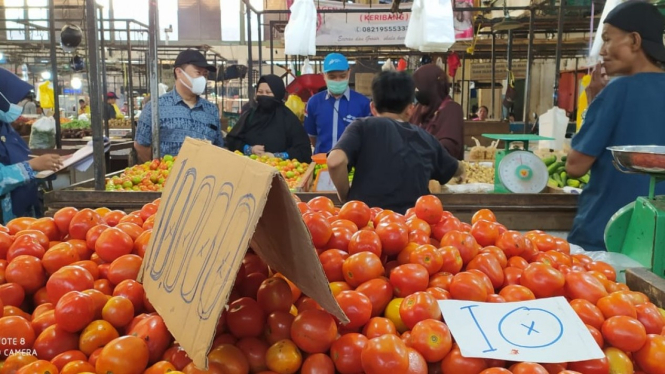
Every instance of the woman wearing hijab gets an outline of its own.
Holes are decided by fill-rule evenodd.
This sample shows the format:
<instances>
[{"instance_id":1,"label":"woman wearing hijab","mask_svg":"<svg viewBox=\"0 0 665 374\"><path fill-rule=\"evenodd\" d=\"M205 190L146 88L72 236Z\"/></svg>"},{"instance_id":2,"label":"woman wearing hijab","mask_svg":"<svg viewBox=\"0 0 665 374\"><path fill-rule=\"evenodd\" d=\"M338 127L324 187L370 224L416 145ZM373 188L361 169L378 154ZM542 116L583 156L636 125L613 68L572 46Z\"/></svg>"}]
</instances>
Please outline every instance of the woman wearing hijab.
<instances>
[{"instance_id":1,"label":"woman wearing hijab","mask_svg":"<svg viewBox=\"0 0 665 374\"><path fill-rule=\"evenodd\" d=\"M449 96L449 84L445 72L435 64L428 64L418 69L413 76L416 86L416 98L418 103L410 122L424 129L435 137L448 152L452 156L459 160L464 160L464 123L462 107Z\"/></svg>"},{"instance_id":2,"label":"woman wearing hijab","mask_svg":"<svg viewBox=\"0 0 665 374\"><path fill-rule=\"evenodd\" d=\"M312 154L311 145L307 133L295 114L285 106L284 101L286 90L282 79L275 75L266 75L259 79L256 98L256 105L243 113L236 124L229 133L226 138L228 149L232 151L241 151L248 156L252 154L260 156L270 154L283 159L295 159L301 162L310 162Z\"/></svg>"},{"instance_id":3,"label":"woman wearing hijab","mask_svg":"<svg viewBox=\"0 0 665 374\"><path fill-rule=\"evenodd\" d=\"M42 215L38 192L38 184L35 178L37 172L45 170L57 170L63 165L59 155L49 154L29 159L30 150L19 134L15 131L11 125L21 114L22 108L16 104L29 93L32 87L12 73L0 67L0 206L0 222L5 223L17 217Z\"/></svg>"}]
</instances>

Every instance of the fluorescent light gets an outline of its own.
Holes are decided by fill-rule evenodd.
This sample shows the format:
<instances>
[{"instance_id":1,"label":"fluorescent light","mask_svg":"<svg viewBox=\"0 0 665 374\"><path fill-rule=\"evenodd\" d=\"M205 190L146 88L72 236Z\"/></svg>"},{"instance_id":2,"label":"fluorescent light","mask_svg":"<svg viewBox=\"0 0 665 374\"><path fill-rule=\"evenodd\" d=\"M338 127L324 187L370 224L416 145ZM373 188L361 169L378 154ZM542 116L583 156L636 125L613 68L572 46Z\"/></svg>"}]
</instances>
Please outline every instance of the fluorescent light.
<instances>
[{"instance_id":1,"label":"fluorescent light","mask_svg":"<svg viewBox=\"0 0 665 374\"><path fill-rule=\"evenodd\" d=\"M77 77L73 77L70 83L73 89L79 89L82 87L82 83L81 79Z\"/></svg>"},{"instance_id":2,"label":"fluorescent light","mask_svg":"<svg viewBox=\"0 0 665 374\"><path fill-rule=\"evenodd\" d=\"M49 71L45 71L41 73L41 77L45 80L50 80L51 78L51 73Z\"/></svg>"}]
</instances>

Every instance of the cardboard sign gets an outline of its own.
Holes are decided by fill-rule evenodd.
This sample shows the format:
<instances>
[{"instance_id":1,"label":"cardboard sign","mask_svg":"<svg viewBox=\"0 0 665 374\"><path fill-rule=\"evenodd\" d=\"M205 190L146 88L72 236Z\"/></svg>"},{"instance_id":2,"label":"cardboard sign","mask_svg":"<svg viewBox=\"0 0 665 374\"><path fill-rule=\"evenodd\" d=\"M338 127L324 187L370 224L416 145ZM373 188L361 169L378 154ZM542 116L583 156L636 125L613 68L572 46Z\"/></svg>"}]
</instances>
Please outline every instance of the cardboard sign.
<instances>
[{"instance_id":1,"label":"cardboard sign","mask_svg":"<svg viewBox=\"0 0 665 374\"><path fill-rule=\"evenodd\" d=\"M285 181L276 169L201 141L188 138L183 145L162 196L151 238L138 279L142 281L148 298L165 322L169 330L199 368L207 368L207 354L213 341L218 321L226 304L237 274L249 245L274 270L281 273L296 284L302 291L343 322L348 320L334 299L311 239Z\"/></svg>"},{"instance_id":2,"label":"cardboard sign","mask_svg":"<svg viewBox=\"0 0 665 374\"><path fill-rule=\"evenodd\" d=\"M335 186L332 180L328 169L321 169L318 174L315 183L315 191L321 192L324 191L337 191Z\"/></svg>"},{"instance_id":3,"label":"cardboard sign","mask_svg":"<svg viewBox=\"0 0 665 374\"><path fill-rule=\"evenodd\" d=\"M563 296L522 302L500 303L484 303L468 301L450 300L438 301L445 320L464 357L474 357L512 361L548 363L572 362L603 358L605 356L582 321Z\"/></svg>"}]
</instances>

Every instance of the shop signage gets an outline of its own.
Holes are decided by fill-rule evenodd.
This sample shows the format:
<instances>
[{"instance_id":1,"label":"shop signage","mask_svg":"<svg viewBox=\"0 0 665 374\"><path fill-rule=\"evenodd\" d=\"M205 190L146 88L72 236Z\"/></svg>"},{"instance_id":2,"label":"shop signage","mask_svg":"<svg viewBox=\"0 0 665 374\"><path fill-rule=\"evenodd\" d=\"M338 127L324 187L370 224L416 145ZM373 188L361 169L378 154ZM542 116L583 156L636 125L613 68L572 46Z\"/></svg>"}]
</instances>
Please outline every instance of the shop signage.
<instances>
[{"instance_id":1,"label":"shop signage","mask_svg":"<svg viewBox=\"0 0 665 374\"><path fill-rule=\"evenodd\" d=\"M276 169L214 146L204 141L187 138L180 152L165 190L156 216L154 228L138 279L142 282L148 298L166 324L169 330L199 368L207 367L207 354L212 344L219 319L225 307L239 269L249 245L274 270L283 274L334 316L345 323L348 319L334 299L310 236L285 180ZM226 165L223 169L219 168L220 163Z\"/></svg>"},{"instance_id":2,"label":"shop signage","mask_svg":"<svg viewBox=\"0 0 665 374\"><path fill-rule=\"evenodd\" d=\"M604 358L604 354L582 321L563 296L522 302L500 303L488 303L454 300L438 301L445 320L464 357L476 357L511 361L548 363L573 362Z\"/></svg>"},{"instance_id":3,"label":"shop signage","mask_svg":"<svg viewBox=\"0 0 665 374\"><path fill-rule=\"evenodd\" d=\"M484 62L480 63L470 63L470 79L474 81L488 82L491 81L492 75L492 62ZM512 71L516 79L525 79L527 65L526 61L512 61ZM497 82L501 81L505 79L508 72L507 63L504 59L503 61L495 61L495 78Z\"/></svg>"}]
</instances>

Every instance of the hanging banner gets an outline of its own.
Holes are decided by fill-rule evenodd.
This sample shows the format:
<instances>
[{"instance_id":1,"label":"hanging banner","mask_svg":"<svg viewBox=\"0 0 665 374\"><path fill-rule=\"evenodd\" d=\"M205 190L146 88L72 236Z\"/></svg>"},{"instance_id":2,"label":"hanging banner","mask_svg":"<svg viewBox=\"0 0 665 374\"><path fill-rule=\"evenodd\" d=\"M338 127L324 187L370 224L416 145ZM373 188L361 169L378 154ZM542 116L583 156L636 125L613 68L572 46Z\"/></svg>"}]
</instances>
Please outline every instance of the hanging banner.
<instances>
[{"instance_id":1,"label":"hanging banner","mask_svg":"<svg viewBox=\"0 0 665 374\"><path fill-rule=\"evenodd\" d=\"M474 12L470 11L458 11L454 13L454 20L455 36L457 41L464 40L472 40L474 35ZM454 0L453 4L454 4L455 9L474 8L474 0Z\"/></svg>"}]
</instances>

